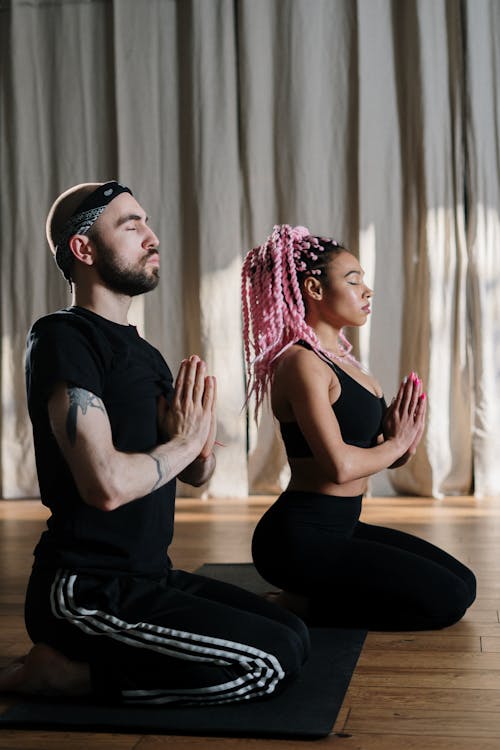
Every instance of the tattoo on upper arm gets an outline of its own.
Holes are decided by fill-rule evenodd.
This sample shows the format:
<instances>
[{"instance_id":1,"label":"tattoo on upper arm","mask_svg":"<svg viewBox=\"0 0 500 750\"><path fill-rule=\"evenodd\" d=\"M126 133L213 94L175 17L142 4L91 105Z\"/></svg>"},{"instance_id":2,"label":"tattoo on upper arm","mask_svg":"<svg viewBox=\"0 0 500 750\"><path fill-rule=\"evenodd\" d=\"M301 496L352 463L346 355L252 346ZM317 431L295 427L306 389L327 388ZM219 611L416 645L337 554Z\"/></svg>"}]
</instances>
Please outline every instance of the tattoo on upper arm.
<instances>
[{"instance_id":1,"label":"tattoo on upper arm","mask_svg":"<svg viewBox=\"0 0 500 750\"><path fill-rule=\"evenodd\" d=\"M158 475L158 478L151 490L152 492L159 488L163 484L169 468L168 463L166 457L160 457L156 456L151 453L147 453L148 456L155 462Z\"/></svg>"},{"instance_id":2,"label":"tattoo on upper arm","mask_svg":"<svg viewBox=\"0 0 500 750\"><path fill-rule=\"evenodd\" d=\"M82 411L82 414L86 415L88 408L96 408L105 413L105 409L102 400L89 391L78 387L69 387L67 391L69 398L69 407L66 422L66 431L70 444L74 445L76 438L76 428L78 412L79 407Z\"/></svg>"}]
</instances>

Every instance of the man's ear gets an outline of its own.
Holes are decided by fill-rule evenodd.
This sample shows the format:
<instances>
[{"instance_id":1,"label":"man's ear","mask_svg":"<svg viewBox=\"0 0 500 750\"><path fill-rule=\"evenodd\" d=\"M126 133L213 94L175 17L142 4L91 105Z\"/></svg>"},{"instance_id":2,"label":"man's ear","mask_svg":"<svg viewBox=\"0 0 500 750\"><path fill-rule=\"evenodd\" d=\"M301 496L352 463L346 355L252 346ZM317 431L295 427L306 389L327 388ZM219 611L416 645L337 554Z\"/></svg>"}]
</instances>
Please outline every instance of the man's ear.
<instances>
[{"instance_id":1,"label":"man's ear","mask_svg":"<svg viewBox=\"0 0 500 750\"><path fill-rule=\"evenodd\" d=\"M323 293L323 288L320 280L313 276L308 276L303 283L303 287L305 295L309 298L317 301L322 299Z\"/></svg>"},{"instance_id":2,"label":"man's ear","mask_svg":"<svg viewBox=\"0 0 500 750\"><path fill-rule=\"evenodd\" d=\"M74 257L81 262L90 266L94 264L94 256L93 258L94 251L90 240L88 236L79 234L75 234L68 240L68 245Z\"/></svg>"}]
</instances>

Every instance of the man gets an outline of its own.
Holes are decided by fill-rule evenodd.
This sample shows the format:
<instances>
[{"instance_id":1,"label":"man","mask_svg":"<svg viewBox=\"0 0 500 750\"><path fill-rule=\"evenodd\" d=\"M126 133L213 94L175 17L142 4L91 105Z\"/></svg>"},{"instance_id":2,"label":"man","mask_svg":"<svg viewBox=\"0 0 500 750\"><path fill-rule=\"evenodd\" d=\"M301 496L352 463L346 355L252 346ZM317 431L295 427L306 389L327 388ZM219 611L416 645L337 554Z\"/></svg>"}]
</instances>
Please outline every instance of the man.
<instances>
[{"instance_id":1,"label":"man","mask_svg":"<svg viewBox=\"0 0 500 750\"><path fill-rule=\"evenodd\" d=\"M27 393L42 501L52 513L35 551L35 561L26 596L26 626L35 646L25 658L9 666L0 677L0 689L47 695L93 695L105 702L140 703L221 703L273 695L298 673L308 651L308 635L303 623L291 614L244 590L174 569L166 552L172 539L176 476L197 487L207 481L214 471L215 411L216 385L204 362L194 355L182 362L175 385L163 357L128 324L127 315L132 297L156 288L159 276L159 243L141 206L127 187L114 182L78 184L57 198L47 218L47 238L58 265L74 289L73 306L37 320L29 333L26 363Z\"/></svg>"}]
</instances>

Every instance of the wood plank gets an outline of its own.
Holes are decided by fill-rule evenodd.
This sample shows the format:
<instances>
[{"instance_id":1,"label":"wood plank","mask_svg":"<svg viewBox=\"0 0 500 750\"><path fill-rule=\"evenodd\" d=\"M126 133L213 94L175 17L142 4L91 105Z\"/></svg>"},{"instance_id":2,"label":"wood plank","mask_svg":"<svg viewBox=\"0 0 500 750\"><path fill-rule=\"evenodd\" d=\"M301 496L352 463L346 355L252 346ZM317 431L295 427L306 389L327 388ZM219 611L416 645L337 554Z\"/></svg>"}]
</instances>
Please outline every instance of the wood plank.
<instances>
[{"instance_id":1,"label":"wood plank","mask_svg":"<svg viewBox=\"0 0 500 750\"><path fill-rule=\"evenodd\" d=\"M461 670L441 670L437 669L419 670L408 670L392 668L369 669L357 667L350 684L356 686L377 686L381 688L392 687L402 687L410 690L419 687L442 689L465 689L500 690L500 675L499 671Z\"/></svg>"},{"instance_id":2,"label":"wood plank","mask_svg":"<svg viewBox=\"0 0 500 750\"><path fill-rule=\"evenodd\" d=\"M496 712L463 712L450 710L401 708L395 709L383 709L379 707L364 706L364 707L352 707L344 731L348 733L355 732L396 733L414 735L427 735L453 737L488 738L500 738L500 714Z\"/></svg>"},{"instance_id":3,"label":"wood plank","mask_svg":"<svg viewBox=\"0 0 500 750\"><path fill-rule=\"evenodd\" d=\"M471 609L466 612L463 619L463 622L484 622L492 624L499 621L498 616L498 609L478 609Z\"/></svg>"},{"instance_id":4,"label":"wood plank","mask_svg":"<svg viewBox=\"0 0 500 750\"><path fill-rule=\"evenodd\" d=\"M469 620L463 620L458 623L446 629L446 632L450 634L450 636L459 635L476 635L480 636L484 635L493 637L500 636L500 623L484 623L478 622L476 623Z\"/></svg>"},{"instance_id":5,"label":"wood plank","mask_svg":"<svg viewBox=\"0 0 500 750\"><path fill-rule=\"evenodd\" d=\"M490 637L486 636L481 636L481 650L484 652L491 652L500 653L500 637Z\"/></svg>"},{"instance_id":6,"label":"wood plank","mask_svg":"<svg viewBox=\"0 0 500 750\"><path fill-rule=\"evenodd\" d=\"M425 652L409 651L399 651L395 652L372 649L363 651L358 661L358 668L362 671L366 668L374 669L389 668L412 670L470 670L493 671L500 673L500 655L494 653L488 654L482 653L430 651Z\"/></svg>"},{"instance_id":7,"label":"wood plank","mask_svg":"<svg viewBox=\"0 0 500 750\"><path fill-rule=\"evenodd\" d=\"M320 750L324 748L336 750L342 747L346 750L351 750L351 745L346 746L345 742L337 745L338 737L330 736L324 739L314 740L271 739L210 737L206 738L196 737L168 736L146 736L141 739L134 750L274 750ZM488 747L482 750L490 750Z\"/></svg>"},{"instance_id":8,"label":"wood plank","mask_svg":"<svg viewBox=\"0 0 500 750\"><path fill-rule=\"evenodd\" d=\"M329 738L325 745L328 750L499 750L498 738L486 738L446 736L433 736L427 735L413 736L409 734L371 734L346 733L342 736Z\"/></svg>"},{"instance_id":9,"label":"wood plank","mask_svg":"<svg viewBox=\"0 0 500 750\"><path fill-rule=\"evenodd\" d=\"M410 690L405 687L389 687L355 685L351 684L345 702L351 706L375 705L387 709L405 708L428 709L452 709L456 711L500 711L500 690L456 689L441 689L414 687Z\"/></svg>"},{"instance_id":10,"label":"wood plank","mask_svg":"<svg viewBox=\"0 0 500 750\"><path fill-rule=\"evenodd\" d=\"M54 732L17 730L7 730L3 729L0 735L0 749L5 750L135 750L141 735L125 735L121 734Z\"/></svg>"},{"instance_id":11,"label":"wood plank","mask_svg":"<svg viewBox=\"0 0 500 750\"><path fill-rule=\"evenodd\" d=\"M497 582L500 574L500 565L497 560L497 565L489 566L483 570L481 570L481 582Z\"/></svg>"},{"instance_id":12,"label":"wood plank","mask_svg":"<svg viewBox=\"0 0 500 750\"><path fill-rule=\"evenodd\" d=\"M466 617L468 617L472 614L479 612L486 611L495 611L498 617L498 612L500 609L500 596L496 598L485 596L479 591L478 591L476 600L471 607L467 610Z\"/></svg>"},{"instance_id":13,"label":"wood plank","mask_svg":"<svg viewBox=\"0 0 500 750\"><path fill-rule=\"evenodd\" d=\"M426 631L425 633L369 633L365 641L364 647L365 651L378 650L405 651L409 650L422 651L438 651L481 652L481 639L479 635L474 636L470 635L458 636L447 634L432 634Z\"/></svg>"},{"instance_id":14,"label":"wood plank","mask_svg":"<svg viewBox=\"0 0 500 750\"><path fill-rule=\"evenodd\" d=\"M207 738L170 736L164 737L153 736L143 738L134 750L200 750L225 750L245 748L245 750L319 750L323 748L330 750L498 750L498 743L496 739L478 739L478 743L471 746L471 738L443 737L413 737L405 735L387 735L338 733L321 740L307 741L248 739L211 737Z\"/></svg>"}]
</instances>

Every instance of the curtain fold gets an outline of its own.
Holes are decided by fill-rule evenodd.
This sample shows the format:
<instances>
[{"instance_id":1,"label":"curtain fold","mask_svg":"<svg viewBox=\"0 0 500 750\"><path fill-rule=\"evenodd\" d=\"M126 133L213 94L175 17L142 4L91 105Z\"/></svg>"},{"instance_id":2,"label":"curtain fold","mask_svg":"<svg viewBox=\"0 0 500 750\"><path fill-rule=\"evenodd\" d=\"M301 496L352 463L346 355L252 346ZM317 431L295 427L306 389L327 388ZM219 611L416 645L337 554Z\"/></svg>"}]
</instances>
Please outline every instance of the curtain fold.
<instances>
[{"instance_id":1,"label":"curtain fold","mask_svg":"<svg viewBox=\"0 0 500 750\"><path fill-rule=\"evenodd\" d=\"M385 0L367 0L358 4L359 94L359 257L368 284L374 291L372 302L373 313L360 332L359 352L362 363L373 370L380 381L388 403L396 391L400 377L398 358L402 339L401 319L404 306L403 287L403 261L401 151L399 147L399 116L396 93L396 68L393 47L393 32L392 5ZM372 479L370 491L375 495L392 494L392 471L384 471Z\"/></svg>"},{"instance_id":2,"label":"curtain fold","mask_svg":"<svg viewBox=\"0 0 500 750\"><path fill-rule=\"evenodd\" d=\"M469 274L468 278L471 358L474 378L474 406L472 420L474 479L474 492L479 497L498 494L500 486L500 346L500 99L500 5L493 0L483 0L479 7L482 12L478 13L478 5L468 0L465 4L468 96L467 105L468 125L467 136L469 176L467 184L467 200L469 213L468 238Z\"/></svg>"},{"instance_id":3,"label":"curtain fold","mask_svg":"<svg viewBox=\"0 0 500 750\"><path fill-rule=\"evenodd\" d=\"M358 106L357 33L357 5L349 0L339 0L335 3L325 0L269 3L265 0L240 3L239 23L241 120L241 159L244 190L242 219L244 247L248 250L266 239L275 223L304 224L314 233L336 237L357 253L358 247L358 161L357 138ZM286 482L285 458L269 409L264 409L258 430L255 426L251 409L249 424L249 469L252 489L259 492L277 492Z\"/></svg>"},{"instance_id":4,"label":"curtain fold","mask_svg":"<svg viewBox=\"0 0 500 750\"><path fill-rule=\"evenodd\" d=\"M181 132L182 211L184 218L181 249L192 254L186 260L184 276L184 313L192 332L198 328L196 335L188 336L189 352L198 350L206 360L209 369L217 378L218 402L217 440L223 445L216 449L218 466L208 488L211 494L245 496L248 491L246 448L246 420L244 412L244 377L242 363L242 333L240 315L239 274L241 266L240 189L236 21L234 4L218 0L212 3L192 2L180 4L180 47L179 66L182 71L179 109L183 125Z\"/></svg>"},{"instance_id":5,"label":"curtain fold","mask_svg":"<svg viewBox=\"0 0 500 750\"><path fill-rule=\"evenodd\" d=\"M467 331L465 285L467 262L465 243L463 128L463 77L462 44L463 32L459 2L406 2L404 15L398 2L393 3L395 69L399 113L402 174L402 216L404 259L404 295L402 341L400 359L401 375L415 369L423 379L428 392L428 418L424 445L413 461L394 472L393 484L398 492L439 496L446 493L467 494L471 486L470 371L467 355ZM413 65L405 64L409 54Z\"/></svg>"},{"instance_id":6,"label":"curtain fold","mask_svg":"<svg viewBox=\"0 0 500 750\"><path fill-rule=\"evenodd\" d=\"M67 285L54 266L44 238L44 218L55 195L76 182L117 178L131 186L161 240L161 280L156 292L134 301L131 318L165 356L175 374L182 358L195 351L205 358L218 383L218 467L204 494L242 496L250 492L278 492L288 480L284 452L268 408L257 430L245 400L238 275L245 252L266 238L275 223L305 224L314 232L339 238L357 254L375 291L372 320L361 332L351 332L359 357L379 378L389 401L403 375L414 368L422 376L430 398L426 435L413 462L395 472L384 472L371 483L374 494L397 492L437 496L474 490L478 496L497 493L500 485L498 422L500 415L499 257L500 153L499 135L500 9L494 0L201 0L0 0L0 169L1 497L24 497L38 493L24 389L24 350L26 334L34 319L71 302Z\"/></svg>"}]
</instances>

